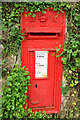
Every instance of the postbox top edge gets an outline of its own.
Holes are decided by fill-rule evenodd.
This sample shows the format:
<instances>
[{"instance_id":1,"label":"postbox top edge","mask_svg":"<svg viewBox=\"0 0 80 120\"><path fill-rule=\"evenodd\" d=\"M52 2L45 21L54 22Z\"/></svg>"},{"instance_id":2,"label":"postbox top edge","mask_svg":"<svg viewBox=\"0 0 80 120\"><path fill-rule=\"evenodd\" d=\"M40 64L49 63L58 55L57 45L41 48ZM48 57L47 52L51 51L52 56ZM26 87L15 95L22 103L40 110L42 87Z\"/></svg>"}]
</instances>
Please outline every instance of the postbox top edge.
<instances>
[{"instance_id":1,"label":"postbox top edge","mask_svg":"<svg viewBox=\"0 0 80 120\"><path fill-rule=\"evenodd\" d=\"M51 10L55 12L58 12L59 11L59 12L63 13L67 12L65 10L64 11L62 7L62 11L60 11L57 9L56 11L54 10L54 6L53 8L47 7L48 8L43 10L43 11L47 11ZM31 11L26 11L26 7L24 7L24 11L20 13L26 12L30 12ZM35 13L36 14L38 12L43 12L41 11L33 12L35 11L31 12L31 13Z\"/></svg>"},{"instance_id":2,"label":"postbox top edge","mask_svg":"<svg viewBox=\"0 0 80 120\"><path fill-rule=\"evenodd\" d=\"M59 17L54 18L56 17L54 16L58 13L56 11L56 14L53 12L52 10L49 14L49 11L48 14L41 13L41 15L39 14L37 14L35 18L32 18L32 16L27 16L26 18L24 14L26 13L23 13L22 12L21 19L21 26L23 30L24 28L24 31L27 30L26 33L35 32L51 33L61 33L63 30L63 28L65 24L65 14L62 15L62 12L59 16ZM25 12L25 10L23 11Z\"/></svg>"}]
</instances>

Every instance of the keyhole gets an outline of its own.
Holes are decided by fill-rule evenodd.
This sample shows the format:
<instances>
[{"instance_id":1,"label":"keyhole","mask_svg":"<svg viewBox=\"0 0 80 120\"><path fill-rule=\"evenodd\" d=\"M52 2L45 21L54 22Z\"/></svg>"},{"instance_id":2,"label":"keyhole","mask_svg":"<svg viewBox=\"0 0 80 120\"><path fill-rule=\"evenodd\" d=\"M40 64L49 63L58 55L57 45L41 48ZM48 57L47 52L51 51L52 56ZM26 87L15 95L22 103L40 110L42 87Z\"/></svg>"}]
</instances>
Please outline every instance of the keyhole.
<instances>
[{"instance_id":1,"label":"keyhole","mask_svg":"<svg viewBox=\"0 0 80 120\"><path fill-rule=\"evenodd\" d=\"M37 84L35 84L35 88L37 88Z\"/></svg>"}]
</instances>

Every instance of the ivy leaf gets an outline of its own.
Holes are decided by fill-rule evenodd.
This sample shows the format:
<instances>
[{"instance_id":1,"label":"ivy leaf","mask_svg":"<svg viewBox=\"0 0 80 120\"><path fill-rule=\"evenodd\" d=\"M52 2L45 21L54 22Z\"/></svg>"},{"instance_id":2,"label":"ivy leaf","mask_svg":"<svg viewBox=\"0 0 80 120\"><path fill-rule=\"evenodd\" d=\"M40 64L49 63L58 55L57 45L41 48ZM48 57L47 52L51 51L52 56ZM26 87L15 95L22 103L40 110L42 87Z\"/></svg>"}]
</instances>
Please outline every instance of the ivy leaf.
<instances>
[{"instance_id":1,"label":"ivy leaf","mask_svg":"<svg viewBox=\"0 0 80 120\"><path fill-rule=\"evenodd\" d=\"M7 28L5 27L4 26L3 31L7 31Z\"/></svg>"},{"instance_id":2,"label":"ivy leaf","mask_svg":"<svg viewBox=\"0 0 80 120\"><path fill-rule=\"evenodd\" d=\"M65 6L70 9L72 7L70 6L72 5L68 4Z\"/></svg>"},{"instance_id":3,"label":"ivy leaf","mask_svg":"<svg viewBox=\"0 0 80 120\"><path fill-rule=\"evenodd\" d=\"M42 13L46 13L46 11L42 11Z\"/></svg>"},{"instance_id":4,"label":"ivy leaf","mask_svg":"<svg viewBox=\"0 0 80 120\"><path fill-rule=\"evenodd\" d=\"M33 12L32 8L30 11L31 12Z\"/></svg>"},{"instance_id":5,"label":"ivy leaf","mask_svg":"<svg viewBox=\"0 0 80 120\"><path fill-rule=\"evenodd\" d=\"M36 14L33 14L32 16L33 18L36 17Z\"/></svg>"},{"instance_id":6,"label":"ivy leaf","mask_svg":"<svg viewBox=\"0 0 80 120\"><path fill-rule=\"evenodd\" d=\"M0 41L2 39L2 35L0 35Z\"/></svg>"},{"instance_id":7,"label":"ivy leaf","mask_svg":"<svg viewBox=\"0 0 80 120\"><path fill-rule=\"evenodd\" d=\"M78 16L75 16L74 18L77 22L78 20Z\"/></svg>"},{"instance_id":8,"label":"ivy leaf","mask_svg":"<svg viewBox=\"0 0 80 120\"><path fill-rule=\"evenodd\" d=\"M10 14L9 18L15 16L14 12L12 10L11 16Z\"/></svg>"},{"instance_id":9,"label":"ivy leaf","mask_svg":"<svg viewBox=\"0 0 80 120\"><path fill-rule=\"evenodd\" d=\"M19 21L16 17L14 20L15 21L18 23L19 23Z\"/></svg>"},{"instance_id":10,"label":"ivy leaf","mask_svg":"<svg viewBox=\"0 0 80 120\"><path fill-rule=\"evenodd\" d=\"M27 79L30 80L30 76L28 76Z\"/></svg>"},{"instance_id":11,"label":"ivy leaf","mask_svg":"<svg viewBox=\"0 0 80 120\"><path fill-rule=\"evenodd\" d=\"M54 54L51 55L54 56Z\"/></svg>"},{"instance_id":12,"label":"ivy leaf","mask_svg":"<svg viewBox=\"0 0 80 120\"><path fill-rule=\"evenodd\" d=\"M59 9L57 13L58 15L59 13Z\"/></svg>"},{"instance_id":13,"label":"ivy leaf","mask_svg":"<svg viewBox=\"0 0 80 120\"><path fill-rule=\"evenodd\" d=\"M38 8L37 11L40 11L40 8Z\"/></svg>"},{"instance_id":14,"label":"ivy leaf","mask_svg":"<svg viewBox=\"0 0 80 120\"><path fill-rule=\"evenodd\" d=\"M56 55L57 58L61 56L60 55Z\"/></svg>"},{"instance_id":15,"label":"ivy leaf","mask_svg":"<svg viewBox=\"0 0 80 120\"><path fill-rule=\"evenodd\" d=\"M56 18L58 15L55 16L55 17Z\"/></svg>"},{"instance_id":16,"label":"ivy leaf","mask_svg":"<svg viewBox=\"0 0 80 120\"><path fill-rule=\"evenodd\" d=\"M76 105L76 102L71 103L74 105Z\"/></svg>"},{"instance_id":17,"label":"ivy leaf","mask_svg":"<svg viewBox=\"0 0 80 120\"><path fill-rule=\"evenodd\" d=\"M15 31L15 26L12 26L11 29L11 31Z\"/></svg>"},{"instance_id":18,"label":"ivy leaf","mask_svg":"<svg viewBox=\"0 0 80 120\"><path fill-rule=\"evenodd\" d=\"M9 24L8 22L9 26L11 26L13 25L13 22L10 22Z\"/></svg>"},{"instance_id":19,"label":"ivy leaf","mask_svg":"<svg viewBox=\"0 0 80 120\"><path fill-rule=\"evenodd\" d=\"M3 71L7 71L7 70L6 66L4 69L3 67Z\"/></svg>"},{"instance_id":20,"label":"ivy leaf","mask_svg":"<svg viewBox=\"0 0 80 120\"><path fill-rule=\"evenodd\" d=\"M27 17L26 13L25 16L26 17Z\"/></svg>"},{"instance_id":21,"label":"ivy leaf","mask_svg":"<svg viewBox=\"0 0 80 120\"><path fill-rule=\"evenodd\" d=\"M60 49L61 48L57 49L56 50L57 54L58 53Z\"/></svg>"},{"instance_id":22,"label":"ivy leaf","mask_svg":"<svg viewBox=\"0 0 80 120\"><path fill-rule=\"evenodd\" d=\"M26 39L21 35L21 39L24 40Z\"/></svg>"},{"instance_id":23,"label":"ivy leaf","mask_svg":"<svg viewBox=\"0 0 80 120\"><path fill-rule=\"evenodd\" d=\"M8 58L4 59L4 63L7 63L8 59L6 59Z\"/></svg>"},{"instance_id":24,"label":"ivy leaf","mask_svg":"<svg viewBox=\"0 0 80 120\"><path fill-rule=\"evenodd\" d=\"M61 45L59 45L59 48L61 48Z\"/></svg>"},{"instance_id":25,"label":"ivy leaf","mask_svg":"<svg viewBox=\"0 0 80 120\"><path fill-rule=\"evenodd\" d=\"M15 36L15 32L12 32L11 30L10 34L11 36Z\"/></svg>"},{"instance_id":26,"label":"ivy leaf","mask_svg":"<svg viewBox=\"0 0 80 120\"><path fill-rule=\"evenodd\" d=\"M29 17L31 14L32 13L28 13Z\"/></svg>"}]
</instances>

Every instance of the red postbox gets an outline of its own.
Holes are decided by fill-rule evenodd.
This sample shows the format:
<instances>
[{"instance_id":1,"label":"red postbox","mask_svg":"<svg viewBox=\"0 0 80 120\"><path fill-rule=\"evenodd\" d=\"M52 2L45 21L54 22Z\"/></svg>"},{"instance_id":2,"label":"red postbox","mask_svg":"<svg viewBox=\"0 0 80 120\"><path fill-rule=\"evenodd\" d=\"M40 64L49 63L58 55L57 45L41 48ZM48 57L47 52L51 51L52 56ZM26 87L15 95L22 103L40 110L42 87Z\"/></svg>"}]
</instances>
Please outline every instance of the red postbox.
<instances>
[{"instance_id":1,"label":"red postbox","mask_svg":"<svg viewBox=\"0 0 80 120\"><path fill-rule=\"evenodd\" d=\"M61 57L57 58L56 55L63 51L64 43L65 24L65 11L63 12L59 12L59 14L56 14L58 13L52 10L54 9L49 9L44 11L46 11L46 13L45 14L41 12L37 12L36 15L37 16L33 18L33 17L28 15L28 11L27 13L25 9L21 14L21 24L22 32L26 31L25 32L25 40L21 42L21 56L22 66L24 66L29 69L30 75L30 81L31 85L29 88L27 95L27 99L28 107L31 107L33 111L41 111L46 110L44 111L48 114L53 113L57 113L60 111L61 95L61 88L60 88L62 85L62 68ZM60 48L61 46L59 53L56 52L56 49L58 49L60 45ZM25 14L29 16L25 17Z\"/></svg>"}]
</instances>

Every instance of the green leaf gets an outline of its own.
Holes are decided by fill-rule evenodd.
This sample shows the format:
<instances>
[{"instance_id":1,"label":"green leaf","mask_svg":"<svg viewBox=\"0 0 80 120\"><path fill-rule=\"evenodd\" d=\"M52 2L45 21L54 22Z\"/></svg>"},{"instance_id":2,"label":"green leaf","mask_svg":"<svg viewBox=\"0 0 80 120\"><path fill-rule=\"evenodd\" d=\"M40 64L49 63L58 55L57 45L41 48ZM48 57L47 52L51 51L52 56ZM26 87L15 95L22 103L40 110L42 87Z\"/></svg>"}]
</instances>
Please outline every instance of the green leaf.
<instances>
[{"instance_id":1,"label":"green leaf","mask_svg":"<svg viewBox=\"0 0 80 120\"><path fill-rule=\"evenodd\" d=\"M33 18L36 17L36 14L33 14L32 16Z\"/></svg>"},{"instance_id":2,"label":"green leaf","mask_svg":"<svg viewBox=\"0 0 80 120\"><path fill-rule=\"evenodd\" d=\"M1 70L6 71L7 71L7 68L6 67Z\"/></svg>"},{"instance_id":3,"label":"green leaf","mask_svg":"<svg viewBox=\"0 0 80 120\"><path fill-rule=\"evenodd\" d=\"M9 26L11 26L13 25L13 22L10 22L9 24L8 22Z\"/></svg>"},{"instance_id":4,"label":"green leaf","mask_svg":"<svg viewBox=\"0 0 80 120\"><path fill-rule=\"evenodd\" d=\"M4 26L3 31L7 31L7 28L5 27Z\"/></svg>"},{"instance_id":5,"label":"green leaf","mask_svg":"<svg viewBox=\"0 0 80 120\"><path fill-rule=\"evenodd\" d=\"M15 31L15 26L12 26L11 29L11 31Z\"/></svg>"},{"instance_id":6,"label":"green leaf","mask_svg":"<svg viewBox=\"0 0 80 120\"><path fill-rule=\"evenodd\" d=\"M28 14L30 17L31 13L31 12L29 12Z\"/></svg>"},{"instance_id":7,"label":"green leaf","mask_svg":"<svg viewBox=\"0 0 80 120\"><path fill-rule=\"evenodd\" d=\"M19 19L15 18L14 21L18 23L19 23Z\"/></svg>"},{"instance_id":8,"label":"green leaf","mask_svg":"<svg viewBox=\"0 0 80 120\"><path fill-rule=\"evenodd\" d=\"M31 12L33 12L32 8L30 11Z\"/></svg>"},{"instance_id":9,"label":"green leaf","mask_svg":"<svg viewBox=\"0 0 80 120\"><path fill-rule=\"evenodd\" d=\"M59 48L61 48L61 45L59 45Z\"/></svg>"},{"instance_id":10,"label":"green leaf","mask_svg":"<svg viewBox=\"0 0 80 120\"><path fill-rule=\"evenodd\" d=\"M8 59L7 58L2 61L5 63L7 63Z\"/></svg>"},{"instance_id":11,"label":"green leaf","mask_svg":"<svg viewBox=\"0 0 80 120\"><path fill-rule=\"evenodd\" d=\"M76 105L76 102L71 103L74 105Z\"/></svg>"},{"instance_id":12,"label":"green leaf","mask_svg":"<svg viewBox=\"0 0 80 120\"><path fill-rule=\"evenodd\" d=\"M51 55L54 56L54 54Z\"/></svg>"},{"instance_id":13,"label":"green leaf","mask_svg":"<svg viewBox=\"0 0 80 120\"><path fill-rule=\"evenodd\" d=\"M14 12L12 10L11 16L10 14L9 18L15 16Z\"/></svg>"},{"instance_id":14,"label":"green leaf","mask_svg":"<svg viewBox=\"0 0 80 120\"><path fill-rule=\"evenodd\" d=\"M46 13L46 11L42 11L42 13Z\"/></svg>"},{"instance_id":15,"label":"green leaf","mask_svg":"<svg viewBox=\"0 0 80 120\"><path fill-rule=\"evenodd\" d=\"M25 16L26 17L27 17L26 13Z\"/></svg>"},{"instance_id":16,"label":"green leaf","mask_svg":"<svg viewBox=\"0 0 80 120\"><path fill-rule=\"evenodd\" d=\"M30 76L28 76L27 79L30 80Z\"/></svg>"},{"instance_id":17,"label":"green leaf","mask_svg":"<svg viewBox=\"0 0 80 120\"><path fill-rule=\"evenodd\" d=\"M58 15L59 13L59 9L57 13Z\"/></svg>"},{"instance_id":18,"label":"green leaf","mask_svg":"<svg viewBox=\"0 0 80 120\"><path fill-rule=\"evenodd\" d=\"M55 17L56 18L58 15L55 16Z\"/></svg>"},{"instance_id":19,"label":"green leaf","mask_svg":"<svg viewBox=\"0 0 80 120\"><path fill-rule=\"evenodd\" d=\"M56 50L57 54L58 53L60 49L61 48L57 49Z\"/></svg>"},{"instance_id":20,"label":"green leaf","mask_svg":"<svg viewBox=\"0 0 80 120\"><path fill-rule=\"evenodd\" d=\"M61 56L60 55L56 55L57 58Z\"/></svg>"},{"instance_id":21,"label":"green leaf","mask_svg":"<svg viewBox=\"0 0 80 120\"><path fill-rule=\"evenodd\" d=\"M42 113L46 114L46 113L43 109Z\"/></svg>"}]
</instances>

